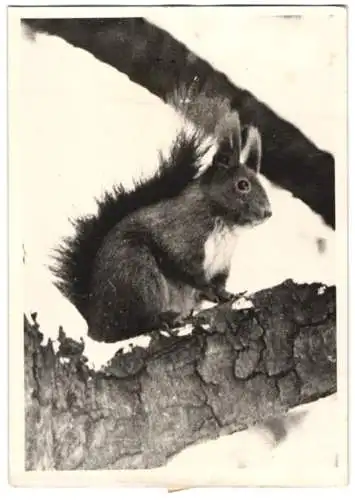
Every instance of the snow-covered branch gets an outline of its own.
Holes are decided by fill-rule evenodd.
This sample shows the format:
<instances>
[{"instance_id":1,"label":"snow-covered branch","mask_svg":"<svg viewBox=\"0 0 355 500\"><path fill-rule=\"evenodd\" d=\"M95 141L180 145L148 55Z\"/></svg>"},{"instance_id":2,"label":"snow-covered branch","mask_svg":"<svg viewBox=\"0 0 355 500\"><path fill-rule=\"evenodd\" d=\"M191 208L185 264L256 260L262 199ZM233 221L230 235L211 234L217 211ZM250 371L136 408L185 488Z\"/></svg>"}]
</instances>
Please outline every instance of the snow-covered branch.
<instances>
[{"instance_id":1,"label":"snow-covered branch","mask_svg":"<svg viewBox=\"0 0 355 500\"><path fill-rule=\"evenodd\" d=\"M281 417L289 408L336 392L335 287L323 287L318 284L300 286L288 281L276 287L258 292L251 297L253 307L237 310L223 305L201 312L191 335L180 337L165 337L157 333L146 350L136 346L128 353L117 353L103 371L95 372L86 365L84 345L69 341L62 332L60 348L55 355L51 342L42 347L40 331L25 319L26 459L26 468L30 470L117 469L150 468L164 465L169 458L189 445L243 429L258 423ZM282 423L276 433L283 435Z\"/></svg>"}]
</instances>

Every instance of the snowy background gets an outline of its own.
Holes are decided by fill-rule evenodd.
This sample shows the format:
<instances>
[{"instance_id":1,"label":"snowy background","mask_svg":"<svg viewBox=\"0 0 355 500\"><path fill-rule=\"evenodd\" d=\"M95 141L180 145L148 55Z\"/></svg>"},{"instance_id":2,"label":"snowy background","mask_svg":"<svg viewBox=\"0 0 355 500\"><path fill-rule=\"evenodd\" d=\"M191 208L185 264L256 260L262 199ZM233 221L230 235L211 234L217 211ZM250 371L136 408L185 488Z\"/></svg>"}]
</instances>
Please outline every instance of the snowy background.
<instances>
[{"instance_id":1,"label":"snowy background","mask_svg":"<svg viewBox=\"0 0 355 500\"><path fill-rule=\"evenodd\" d=\"M85 337L87 356L97 368L116 352L117 345L103 346L86 339L86 322L54 287L47 266L50 262L49 254L62 237L72 233L68 218L95 210L94 198L117 181L129 186L137 176L148 175L157 167L157 150L168 148L180 123L175 113L149 92L129 81L128 77L56 37L37 35L35 42L22 36L20 53L19 124L20 132L17 156L21 164L22 200L25 261L25 312L38 312L38 321L45 336L56 339L59 325L73 338ZM345 87L342 64L344 17L323 13L293 18L248 15L238 16L235 9L172 10L152 10L149 20L159 25L226 74L237 85L248 89L283 117L297 126L320 148L333 153L337 163L344 162L343 139L337 130L344 130L344 99ZM264 430L252 429L185 450L160 471L147 471L139 478L172 477L178 481L217 482L237 474L237 467L262 466L264 471L282 466L291 472L296 467L302 473L332 470L338 462L337 433L333 431L334 422L340 422L336 395L292 411L286 423L292 429L286 441L275 447L272 435ZM278 284L288 277L300 282L321 282L334 285L336 279L335 234L302 202L263 179L272 202L273 218L245 236L238 245L227 287L231 291L253 291ZM327 239L326 253L320 254L315 241L320 237ZM296 427L292 425L298 412L304 416ZM143 337L134 342L145 344Z\"/></svg>"}]
</instances>

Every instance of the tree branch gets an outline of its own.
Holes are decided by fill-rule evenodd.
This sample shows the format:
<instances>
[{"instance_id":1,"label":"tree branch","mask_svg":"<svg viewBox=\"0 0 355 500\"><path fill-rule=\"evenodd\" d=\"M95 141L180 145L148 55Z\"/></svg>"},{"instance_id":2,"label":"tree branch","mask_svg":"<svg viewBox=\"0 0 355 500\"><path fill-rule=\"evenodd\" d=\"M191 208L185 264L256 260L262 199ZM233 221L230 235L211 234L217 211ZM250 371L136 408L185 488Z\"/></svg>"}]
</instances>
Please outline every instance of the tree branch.
<instances>
[{"instance_id":1,"label":"tree branch","mask_svg":"<svg viewBox=\"0 0 355 500\"><path fill-rule=\"evenodd\" d=\"M25 320L26 470L119 469L150 468L164 465L168 458L191 444L243 429L286 412L290 407L336 392L335 287L312 285L296 285L290 280L278 286L256 293L251 298L255 308L234 310L227 306L220 306L201 312L192 334L184 337L163 337L157 333L146 350L136 346L129 354L117 353L104 371L95 372L89 368L84 357L84 346L68 339L62 333L59 351L54 353L51 341L42 347L40 331Z\"/></svg>"},{"instance_id":2,"label":"tree branch","mask_svg":"<svg viewBox=\"0 0 355 500\"><path fill-rule=\"evenodd\" d=\"M23 19L22 23L34 32L42 32L60 37L69 43L90 52L99 60L126 74L132 80L164 100L179 86L188 86L193 83L196 91L202 91L207 94L229 99L233 108L238 110L242 122L256 125L260 130L263 140L262 172L270 180L281 187L290 191L308 205L312 210L321 215L326 224L335 227L335 191L334 160L331 154L320 150L293 125L280 117L248 91L236 86L223 74L195 54L165 31L141 18L129 18L111 19ZM232 63L237 65L237 53Z\"/></svg>"}]
</instances>

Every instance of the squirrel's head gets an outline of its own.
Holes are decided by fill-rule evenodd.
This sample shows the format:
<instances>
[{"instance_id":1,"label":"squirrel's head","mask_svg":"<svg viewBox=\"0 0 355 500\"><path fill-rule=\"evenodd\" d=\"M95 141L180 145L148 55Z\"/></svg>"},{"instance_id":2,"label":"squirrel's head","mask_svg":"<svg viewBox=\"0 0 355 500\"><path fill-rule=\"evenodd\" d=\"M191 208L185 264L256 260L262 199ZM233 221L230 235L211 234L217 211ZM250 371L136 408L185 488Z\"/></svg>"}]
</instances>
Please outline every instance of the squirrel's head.
<instances>
[{"instance_id":1,"label":"squirrel's head","mask_svg":"<svg viewBox=\"0 0 355 500\"><path fill-rule=\"evenodd\" d=\"M260 169L262 150L260 134L254 126L248 126L241 130L237 113L231 111L216 128L217 148L211 164L200 177L201 185L214 213L235 226L251 227L261 223L270 218L272 214L269 198L258 177Z\"/></svg>"}]
</instances>

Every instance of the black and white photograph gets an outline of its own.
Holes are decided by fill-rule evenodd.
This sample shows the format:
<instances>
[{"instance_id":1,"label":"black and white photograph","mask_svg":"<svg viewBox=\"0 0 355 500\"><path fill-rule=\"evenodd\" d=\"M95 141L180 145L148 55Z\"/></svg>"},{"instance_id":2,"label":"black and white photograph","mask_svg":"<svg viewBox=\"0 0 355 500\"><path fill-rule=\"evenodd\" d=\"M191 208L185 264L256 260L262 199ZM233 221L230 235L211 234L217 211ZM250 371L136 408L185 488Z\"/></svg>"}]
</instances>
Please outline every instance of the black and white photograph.
<instances>
[{"instance_id":1,"label":"black and white photograph","mask_svg":"<svg viewBox=\"0 0 355 500\"><path fill-rule=\"evenodd\" d=\"M8 7L9 196L10 240L9 336L10 424L10 482L15 486L81 486L134 485L166 487L170 490L203 486L345 486L348 480L347 253L347 8L339 6L188 6L158 7Z\"/></svg>"}]
</instances>

